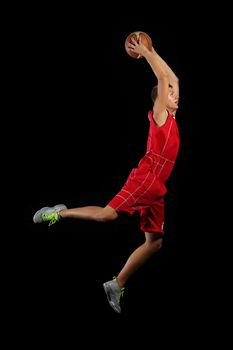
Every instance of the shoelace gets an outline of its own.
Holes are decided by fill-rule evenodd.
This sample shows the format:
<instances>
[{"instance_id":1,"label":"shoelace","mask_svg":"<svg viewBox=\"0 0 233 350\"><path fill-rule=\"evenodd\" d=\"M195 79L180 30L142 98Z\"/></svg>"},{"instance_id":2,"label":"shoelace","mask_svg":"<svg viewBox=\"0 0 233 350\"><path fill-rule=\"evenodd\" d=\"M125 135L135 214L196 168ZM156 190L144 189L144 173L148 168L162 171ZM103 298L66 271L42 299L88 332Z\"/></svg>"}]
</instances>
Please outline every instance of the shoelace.
<instances>
[{"instance_id":1,"label":"shoelace","mask_svg":"<svg viewBox=\"0 0 233 350\"><path fill-rule=\"evenodd\" d=\"M119 301L121 297L123 297L125 289L125 287L120 287L120 290ZM113 276L113 279L117 280L116 276Z\"/></svg>"},{"instance_id":2,"label":"shoelace","mask_svg":"<svg viewBox=\"0 0 233 350\"><path fill-rule=\"evenodd\" d=\"M125 289L123 286L121 289L120 287L120 297L123 297Z\"/></svg>"},{"instance_id":3,"label":"shoelace","mask_svg":"<svg viewBox=\"0 0 233 350\"><path fill-rule=\"evenodd\" d=\"M49 226L50 226L56 223L59 219L59 217L57 213L55 212L48 214L44 214L43 216L43 220L45 221L49 221L48 227Z\"/></svg>"}]
</instances>

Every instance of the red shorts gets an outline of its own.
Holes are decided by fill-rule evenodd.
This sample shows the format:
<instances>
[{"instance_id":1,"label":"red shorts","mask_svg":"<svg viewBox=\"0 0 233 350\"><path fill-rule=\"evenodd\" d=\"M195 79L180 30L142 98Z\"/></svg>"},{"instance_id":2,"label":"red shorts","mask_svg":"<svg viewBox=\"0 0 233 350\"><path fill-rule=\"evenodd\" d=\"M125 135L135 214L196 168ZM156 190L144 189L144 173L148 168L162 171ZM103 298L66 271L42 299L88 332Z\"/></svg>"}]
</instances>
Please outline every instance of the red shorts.
<instances>
[{"instance_id":1,"label":"red shorts","mask_svg":"<svg viewBox=\"0 0 233 350\"><path fill-rule=\"evenodd\" d=\"M167 191L166 186L160 181L158 179L155 174L148 169L140 167L138 168L134 168L129 175L126 182L122 188L118 193L108 204L119 213L123 212L132 215L136 211L138 211L140 216L140 227L143 232L158 232L163 234L164 214L164 196Z\"/></svg>"}]
</instances>

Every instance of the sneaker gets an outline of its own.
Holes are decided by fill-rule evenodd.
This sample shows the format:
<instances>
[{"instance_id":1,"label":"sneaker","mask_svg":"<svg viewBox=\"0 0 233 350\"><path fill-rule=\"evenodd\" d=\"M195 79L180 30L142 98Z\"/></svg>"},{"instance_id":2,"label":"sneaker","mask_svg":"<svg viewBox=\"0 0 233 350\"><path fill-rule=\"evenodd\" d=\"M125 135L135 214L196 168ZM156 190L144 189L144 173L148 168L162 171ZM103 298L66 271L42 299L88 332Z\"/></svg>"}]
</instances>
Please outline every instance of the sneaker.
<instances>
[{"instance_id":1,"label":"sneaker","mask_svg":"<svg viewBox=\"0 0 233 350\"><path fill-rule=\"evenodd\" d=\"M67 207L63 204L58 204L60 205L56 205L53 207L44 207L39 210L34 214L33 218L33 222L36 223L40 223L48 221L50 226L60 220L59 212L62 210L67 209Z\"/></svg>"},{"instance_id":2,"label":"sneaker","mask_svg":"<svg viewBox=\"0 0 233 350\"><path fill-rule=\"evenodd\" d=\"M104 289L108 299L108 301L110 305L114 310L116 312L121 314L120 299L123 295L124 291L124 288L121 288L118 283L116 278L113 279L113 280L106 282L103 285Z\"/></svg>"}]
</instances>

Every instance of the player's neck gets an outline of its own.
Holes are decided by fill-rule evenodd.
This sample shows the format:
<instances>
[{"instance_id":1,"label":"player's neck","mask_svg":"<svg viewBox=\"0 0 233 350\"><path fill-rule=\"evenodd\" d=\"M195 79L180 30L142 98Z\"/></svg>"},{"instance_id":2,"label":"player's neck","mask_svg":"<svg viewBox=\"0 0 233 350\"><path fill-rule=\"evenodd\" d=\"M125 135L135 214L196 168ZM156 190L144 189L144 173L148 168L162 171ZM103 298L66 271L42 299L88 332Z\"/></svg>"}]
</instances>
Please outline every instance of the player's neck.
<instances>
[{"instance_id":1,"label":"player's neck","mask_svg":"<svg viewBox=\"0 0 233 350\"><path fill-rule=\"evenodd\" d=\"M175 118L176 111L178 110L174 109L167 108L167 112L171 115L173 115Z\"/></svg>"}]
</instances>

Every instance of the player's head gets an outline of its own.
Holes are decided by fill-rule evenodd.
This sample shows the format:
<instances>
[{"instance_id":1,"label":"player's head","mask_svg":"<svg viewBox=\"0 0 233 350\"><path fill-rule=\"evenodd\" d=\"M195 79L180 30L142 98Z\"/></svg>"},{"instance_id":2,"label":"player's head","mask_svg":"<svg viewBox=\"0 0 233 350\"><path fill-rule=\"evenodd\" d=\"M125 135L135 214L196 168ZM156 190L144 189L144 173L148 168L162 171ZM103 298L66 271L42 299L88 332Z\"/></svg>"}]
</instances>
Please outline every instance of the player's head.
<instances>
[{"instance_id":1,"label":"player's head","mask_svg":"<svg viewBox=\"0 0 233 350\"><path fill-rule=\"evenodd\" d=\"M168 99L167 103L167 107L173 109L177 109L178 107L178 96L176 96L172 85L170 84L169 83ZM157 85L153 87L151 93L151 98L153 102L154 103L157 97L158 93L158 87Z\"/></svg>"}]
</instances>

